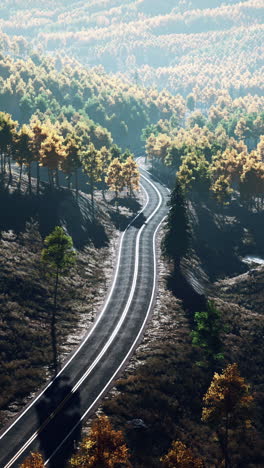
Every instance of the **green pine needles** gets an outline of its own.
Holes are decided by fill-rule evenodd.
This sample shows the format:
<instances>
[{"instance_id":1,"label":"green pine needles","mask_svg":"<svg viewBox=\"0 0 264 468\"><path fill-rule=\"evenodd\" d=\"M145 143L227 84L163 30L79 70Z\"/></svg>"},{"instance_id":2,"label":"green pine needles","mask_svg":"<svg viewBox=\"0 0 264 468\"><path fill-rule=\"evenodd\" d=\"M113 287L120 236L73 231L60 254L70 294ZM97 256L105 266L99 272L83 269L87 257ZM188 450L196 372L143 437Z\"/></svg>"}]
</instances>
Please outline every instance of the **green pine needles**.
<instances>
[{"instance_id":1,"label":"green pine needles","mask_svg":"<svg viewBox=\"0 0 264 468\"><path fill-rule=\"evenodd\" d=\"M214 369L221 365L224 358L224 356L222 352L223 348L221 337L224 328L222 322L221 312L216 307L213 301L208 301L206 311L198 312L195 313L195 322L196 326L194 331L191 332L193 346L199 347L202 351L206 360L196 363L204 368L208 365Z\"/></svg>"},{"instance_id":2,"label":"green pine needles","mask_svg":"<svg viewBox=\"0 0 264 468\"><path fill-rule=\"evenodd\" d=\"M67 275L72 266L75 264L76 256L75 252L73 249L73 242L71 237L67 235L62 227L58 226L54 228L52 233L45 238L44 243L45 246L42 252L41 258L43 263L48 266L48 271L51 275L55 277L54 294L54 305L56 310L57 300L57 296L59 277L65 275Z\"/></svg>"},{"instance_id":3,"label":"green pine needles","mask_svg":"<svg viewBox=\"0 0 264 468\"><path fill-rule=\"evenodd\" d=\"M187 209L187 204L181 184L177 179L174 190L172 191L170 200L168 204L170 208L169 213L167 218L166 231L162 244L162 250L165 257L174 262L175 267L179 265L181 258L187 254L190 244L191 237Z\"/></svg>"}]
</instances>

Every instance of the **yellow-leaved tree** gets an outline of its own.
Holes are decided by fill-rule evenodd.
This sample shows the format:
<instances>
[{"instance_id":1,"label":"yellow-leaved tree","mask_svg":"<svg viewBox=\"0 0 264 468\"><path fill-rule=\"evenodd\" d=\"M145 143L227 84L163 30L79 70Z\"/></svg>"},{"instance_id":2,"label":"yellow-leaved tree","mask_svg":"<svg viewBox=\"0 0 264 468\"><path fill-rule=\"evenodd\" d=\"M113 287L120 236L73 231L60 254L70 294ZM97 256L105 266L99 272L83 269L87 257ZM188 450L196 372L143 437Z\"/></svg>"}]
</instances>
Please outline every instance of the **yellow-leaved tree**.
<instances>
[{"instance_id":1,"label":"yellow-leaved tree","mask_svg":"<svg viewBox=\"0 0 264 468\"><path fill-rule=\"evenodd\" d=\"M44 462L43 458L41 454L37 452L32 452L24 461L20 466L20 468L44 468Z\"/></svg>"},{"instance_id":2,"label":"yellow-leaved tree","mask_svg":"<svg viewBox=\"0 0 264 468\"><path fill-rule=\"evenodd\" d=\"M117 159L119 158L115 158L111 163L107 172L106 182L110 189L111 190L115 192L115 197L117 198L118 197L118 193L122 191L124 187L125 183L124 184L123 169L123 164Z\"/></svg>"},{"instance_id":3,"label":"yellow-leaved tree","mask_svg":"<svg viewBox=\"0 0 264 468\"><path fill-rule=\"evenodd\" d=\"M121 465L125 468L131 467L129 460L129 452L124 440L123 432L114 430L107 416L102 415L93 422L89 435L83 439L76 454L70 459L70 467L101 468L114 468Z\"/></svg>"},{"instance_id":4,"label":"yellow-leaved tree","mask_svg":"<svg viewBox=\"0 0 264 468\"><path fill-rule=\"evenodd\" d=\"M53 129L51 129L47 137L41 145L40 156L41 159L40 166L48 168L49 180L52 187L54 186L54 180L59 187L59 170L63 161L66 156L66 152L64 144L64 139Z\"/></svg>"},{"instance_id":5,"label":"yellow-leaved tree","mask_svg":"<svg viewBox=\"0 0 264 468\"><path fill-rule=\"evenodd\" d=\"M246 428L250 427L250 410L253 402L253 398L249 391L249 386L241 376L237 364L229 364L222 374L215 373L210 386L204 397L204 406L202 414L202 421L207 422L216 430L223 453L224 457L225 468L231 467L229 446L230 438L230 433L231 429L237 429L242 425Z\"/></svg>"},{"instance_id":6,"label":"yellow-leaved tree","mask_svg":"<svg viewBox=\"0 0 264 468\"><path fill-rule=\"evenodd\" d=\"M174 441L171 448L168 453L168 454L161 458L162 467L165 468L204 468L205 465L202 459L195 457L191 449L187 448L185 444L180 441Z\"/></svg>"},{"instance_id":7,"label":"yellow-leaved tree","mask_svg":"<svg viewBox=\"0 0 264 468\"><path fill-rule=\"evenodd\" d=\"M123 177L125 186L128 188L129 195L132 196L133 192L133 190L139 190L139 185L140 175L137 163L135 161L132 156L129 156L123 165L122 171L122 175Z\"/></svg>"}]
</instances>

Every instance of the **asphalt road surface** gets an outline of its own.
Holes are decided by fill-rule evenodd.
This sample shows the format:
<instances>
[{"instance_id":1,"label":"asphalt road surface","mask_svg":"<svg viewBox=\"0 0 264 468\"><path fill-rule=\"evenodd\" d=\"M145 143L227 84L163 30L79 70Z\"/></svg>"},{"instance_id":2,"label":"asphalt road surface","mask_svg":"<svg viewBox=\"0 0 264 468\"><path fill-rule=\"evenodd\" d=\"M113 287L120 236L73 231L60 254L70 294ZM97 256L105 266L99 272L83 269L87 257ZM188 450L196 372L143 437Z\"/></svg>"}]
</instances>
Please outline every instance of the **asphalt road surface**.
<instances>
[{"instance_id":1,"label":"asphalt road surface","mask_svg":"<svg viewBox=\"0 0 264 468\"><path fill-rule=\"evenodd\" d=\"M100 400L123 367L139 341L155 300L157 275L155 238L158 230L167 212L168 189L156 181L145 171L141 170L141 182L145 195L146 202L143 210L122 234L117 264L112 286L103 308L94 325L82 343L57 376L18 416L0 435L0 468L18 467L28 454L33 451L39 451L43 454L46 466L53 468L62 468L80 433L82 423L96 408Z\"/></svg>"}]
</instances>

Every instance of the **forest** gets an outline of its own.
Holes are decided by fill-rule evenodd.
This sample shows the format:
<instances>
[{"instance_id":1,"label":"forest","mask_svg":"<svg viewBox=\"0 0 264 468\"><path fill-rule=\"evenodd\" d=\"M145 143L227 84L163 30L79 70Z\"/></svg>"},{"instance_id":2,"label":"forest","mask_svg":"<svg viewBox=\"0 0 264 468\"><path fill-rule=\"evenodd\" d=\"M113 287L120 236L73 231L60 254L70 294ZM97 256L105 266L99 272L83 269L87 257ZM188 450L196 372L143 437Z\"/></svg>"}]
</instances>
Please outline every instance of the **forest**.
<instances>
[{"instance_id":1,"label":"forest","mask_svg":"<svg viewBox=\"0 0 264 468\"><path fill-rule=\"evenodd\" d=\"M141 147L140 137L142 128L151 123L156 122L159 118L170 117L175 113L179 119L183 119L185 112L185 103L183 98L179 96L173 96L166 91L158 92L154 90L150 93L144 88L129 84L116 77L110 77L101 69L86 69L73 59L66 58L62 61L59 57L49 58L40 56L35 52L27 59L18 59L3 55L0 58L1 110L10 113L14 119L23 124L28 123L31 117L36 113L41 120L49 119L54 122L59 121L70 122L85 121L84 125L89 126L95 137L102 140L106 146L112 143L111 138L115 139L115 143L125 148L130 147L135 151ZM132 144L133 140L137 144Z\"/></svg>"},{"instance_id":2,"label":"forest","mask_svg":"<svg viewBox=\"0 0 264 468\"><path fill-rule=\"evenodd\" d=\"M8 10L3 1L0 13L0 29L5 50L9 50L9 40L13 41L13 53L22 57L31 50L40 50L54 54L57 51L74 57L88 66L103 66L107 72L120 74L133 83L170 90L174 94L179 93L185 97L193 91L198 99L206 105L209 90L223 88L228 90L233 98L250 93L260 95L263 91L263 56L262 52L263 32L263 4L261 0L236 1L224 2L218 1L210 2L203 0L198 2L176 1L152 2L148 0L120 2L72 2L70 8L68 3L56 2L51 11L48 3L38 2L39 8L30 9L22 2L15 2ZM14 38L18 38L18 44L14 45Z\"/></svg>"},{"instance_id":3,"label":"forest","mask_svg":"<svg viewBox=\"0 0 264 468\"><path fill-rule=\"evenodd\" d=\"M263 337L264 231L264 135L263 32L264 6L262 0L166 0L162 1L144 0L38 1L2 0L0 7L0 236L1 269L0 282L0 352L0 423L2 429L52 375L57 366L54 353L65 359L83 337L86 329L92 325L108 290L116 266L118 241L144 204L137 156L152 176L170 190L168 215L158 235L158 294L152 317L134 354L100 405L96 416L84 424L82 438L69 455L64 467L125 468L256 468L264 465L263 435L264 373ZM54 298L54 274L45 261L45 249L57 232L63 235L73 259L69 274L61 273ZM21 468L44 468L44 454L36 452L27 457ZM57 350L52 342L51 310L57 310Z\"/></svg>"}]
</instances>

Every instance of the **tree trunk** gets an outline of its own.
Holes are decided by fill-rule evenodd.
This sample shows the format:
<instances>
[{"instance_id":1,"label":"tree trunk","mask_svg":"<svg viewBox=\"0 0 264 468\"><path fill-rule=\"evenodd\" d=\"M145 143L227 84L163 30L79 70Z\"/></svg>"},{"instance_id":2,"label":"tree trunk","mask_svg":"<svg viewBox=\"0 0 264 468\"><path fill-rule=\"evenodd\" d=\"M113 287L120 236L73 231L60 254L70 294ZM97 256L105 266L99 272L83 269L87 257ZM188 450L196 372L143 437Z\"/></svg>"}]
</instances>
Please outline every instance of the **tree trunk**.
<instances>
[{"instance_id":1,"label":"tree trunk","mask_svg":"<svg viewBox=\"0 0 264 468\"><path fill-rule=\"evenodd\" d=\"M91 181L90 185L91 189L91 198L92 214L92 220L94 221L95 216L94 203L94 183L92 178Z\"/></svg>"},{"instance_id":2,"label":"tree trunk","mask_svg":"<svg viewBox=\"0 0 264 468\"><path fill-rule=\"evenodd\" d=\"M19 191L21 191L21 187L22 173L22 163L20 166L19 176L19 180L18 185Z\"/></svg>"},{"instance_id":3,"label":"tree trunk","mask_svg":"<svg viewBox=\"0 0 264 468\"><path fill-rule=\"evenodd\" d=\"M52 189L54 185L53 174L52 169L51 171L48 167L48 172L49 182Z\"/></svg>"},{"instance_id":4,"label":"tree trunk","mask_svg":"<svg viewBox=\"0 0 264 468\"><path fill-rule=\"evenodd\" d=\"M9 174L9 178L8 185L11 185L12 181L12 173L11 162L11 158L9 154L8 162Z\"/></svg>"},{"instance_id":5,"label":"tree trunk","mask_svg":"<svg viewBox=\"0 0 264 468\"><path fill-rule=\"evenodd\" d=\"M40 183L40 168L38 160L37 162L37 195L39 195Z\"/></svg>"},{"instance_id":6,"label":"tree trunk","mask_svg":"<svg viewBox=\"0 0 264 468\"><path fill-rule=\"evenodd\" d=\"M31 177L31 164L29 164L28 169L28 177L29 191L30 196L32 192Z\"/></svg>"},{"instance_id":7,"label":"tree trunk","mask_svg":"<svg viewBox=\"0 0 264 468\"><path fill-rule=\"evenodd\" d=\"M56 311L57 305L57 295L59 280L59 270L57 267L56 274L54 290L54 307Z\"/></svg>"},{"instance_id":8,"label":"tree trunk","mask_svg":"<svg viewBox=\"0 0 264 468\"><path fill-rule=\"evenodd\" d=\"M3 173L6 174L6 153L4 154L3 167Z\"/></svg>"},{"instance_id":9,"label":"tree trunk","mask_svg":"<svg viewBox=\"0 0 264 468\"><path fill-rule=\"evenodd\" d=\"M58 168L56 168L55 173L55 178L57 187L60 187L59 178L59 173Z\"/></svg>"}]
</instances>

